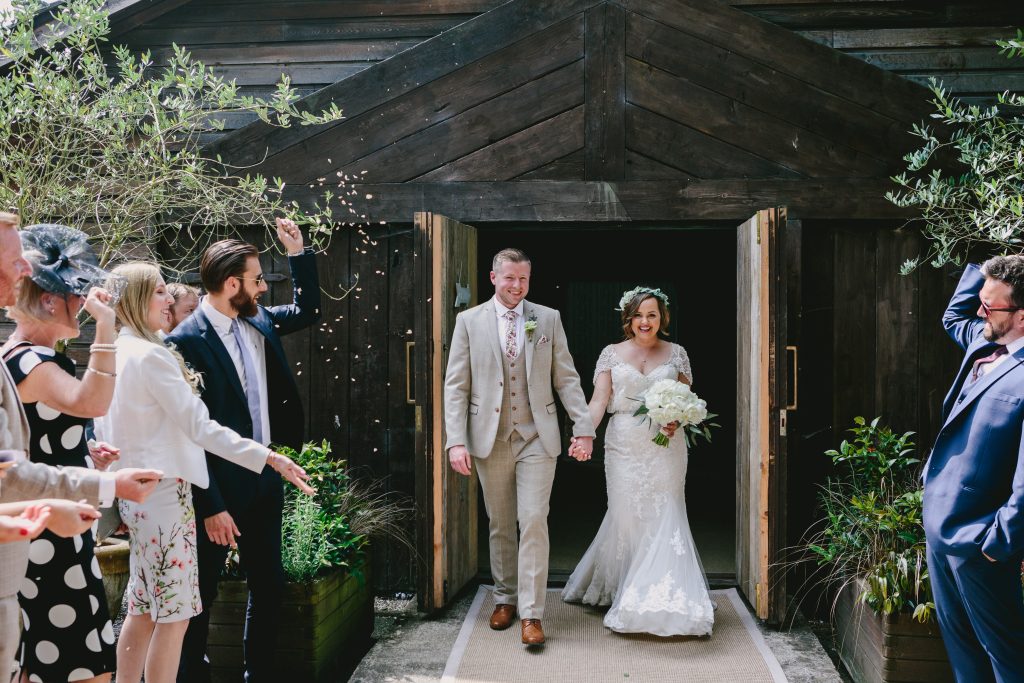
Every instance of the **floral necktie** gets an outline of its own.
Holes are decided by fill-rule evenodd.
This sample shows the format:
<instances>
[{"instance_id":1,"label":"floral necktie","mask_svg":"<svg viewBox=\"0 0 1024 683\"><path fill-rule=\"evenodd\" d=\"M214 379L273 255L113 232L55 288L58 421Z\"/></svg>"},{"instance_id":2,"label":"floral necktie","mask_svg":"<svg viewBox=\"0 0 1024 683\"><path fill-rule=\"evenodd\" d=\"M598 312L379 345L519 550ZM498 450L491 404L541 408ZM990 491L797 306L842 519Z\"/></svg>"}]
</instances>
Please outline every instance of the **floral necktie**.
<instances>
[{"instance_id":1,"label":"floral necktie","mask_svg":"<svg viewBox=\"0 0 1024 683\"><path fill-rule=\"evenodd\" d=\"M517 342L516 325L517 312L513 310L509 310L504 316L506 320L505 343L505 353L509 359L516 359L518 348Z\"/></svg>"}]
</instances>

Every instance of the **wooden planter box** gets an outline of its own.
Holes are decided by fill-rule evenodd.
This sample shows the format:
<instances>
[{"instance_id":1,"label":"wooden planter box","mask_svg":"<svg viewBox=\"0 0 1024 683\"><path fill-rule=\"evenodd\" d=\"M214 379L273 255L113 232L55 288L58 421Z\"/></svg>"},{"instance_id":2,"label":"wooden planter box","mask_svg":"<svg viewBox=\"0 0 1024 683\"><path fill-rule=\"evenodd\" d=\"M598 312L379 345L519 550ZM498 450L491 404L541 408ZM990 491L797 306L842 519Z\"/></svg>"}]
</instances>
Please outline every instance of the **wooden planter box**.
<instances>
[{"instance_id":1,"label":"wooden planter box","mask_svg":"<svg viewBox=\"0 0 1024 683\"><path fill-rule=\"evenodd\" d=\"M285 589L279 633L277 660L282 663L282 671L275 675L275 680L308 681L326 681L337 665L348 657L361 655L368 647L373 628L373 591L367 576L360 578L337 570L309 584L288 584ZM246 583L241 580L222 580L218 597L212 608L208 647L214 683L236 683L243 678L242 640L247 597Z\"/></svg>"},{"instance_id":2,"label":"wooden planter box","mask_svg":"<svg viewBox=\"0 0 1024 683\"><path fill-rule=\"evenodd\" d=\"M124 595L130 576L130 549L128 541L115 538L107 538L96 544L94 552L101 570L109 613L112 620L116 620L120 612Z\"/></svg>"},{"instance_id":3,"label":"wooden planter box","mask_svg":"<svg viewBox=\"0 0 1024 683\"><path fill-rule=\"evenodd\" d=\"M838 651L845 666L857 683L952 683L954 679L936 621L920 624L908 614L884 616L877 615L867 606L857 600L862 589L854 584L843 589L838 599L834 616Z\"/></svg>"}]
</instances>

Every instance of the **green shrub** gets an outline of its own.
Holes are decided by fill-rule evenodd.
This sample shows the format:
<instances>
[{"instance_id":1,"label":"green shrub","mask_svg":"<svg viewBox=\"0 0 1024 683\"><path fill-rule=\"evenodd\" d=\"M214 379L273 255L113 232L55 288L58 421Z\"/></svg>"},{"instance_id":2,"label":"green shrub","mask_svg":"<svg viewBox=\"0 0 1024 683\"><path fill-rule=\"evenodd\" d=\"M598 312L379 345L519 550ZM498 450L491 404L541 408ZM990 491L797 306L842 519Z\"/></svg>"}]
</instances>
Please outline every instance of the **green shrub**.
<instances>
[{"instance_id":1,"label":"green shrub","mask_svg":"<svg viewBox=\"0 0 1024 683\"><path fill-rule=\"evenodd\" d=\"M344 460L331 459L331 445L325 440L318 444L306 443L300 453L285 447L275 447L276 451L290 457L310 474L310 484L318 491L314 497L307 497L291 486L286 486L282 542L282 557L286 573L290 580L298 582L310 580L323 571L333 568L347 568L351 571L359 571L368 545L373 537L389 536L411 548L412 544L402 524L410 509L381 489L379 483L368 484L350 477Z\"/></svg>"},{"instance_id":2,"label":"green shrub","mask_svg":"<svg viewBox=\"0 0 1024 683\"><path fill-rule=\"evenodd\" d=\"M869 423L862 417L857 417L852 432L853 438L842 442L839 449L825 452L843 471L827 480L818 497L824 514L823 527L813 535L806 547L825 572L825 581L840 587L860 579L865 583L860 599L877 613L890 614L908 611L920 622L932 619L934 609L928 579L925 538L922 522L922 489L918 477L919 460L914 455L913 432L895 435L889 427L879 427L880 417Z\"/></svg>"}]
</instances>

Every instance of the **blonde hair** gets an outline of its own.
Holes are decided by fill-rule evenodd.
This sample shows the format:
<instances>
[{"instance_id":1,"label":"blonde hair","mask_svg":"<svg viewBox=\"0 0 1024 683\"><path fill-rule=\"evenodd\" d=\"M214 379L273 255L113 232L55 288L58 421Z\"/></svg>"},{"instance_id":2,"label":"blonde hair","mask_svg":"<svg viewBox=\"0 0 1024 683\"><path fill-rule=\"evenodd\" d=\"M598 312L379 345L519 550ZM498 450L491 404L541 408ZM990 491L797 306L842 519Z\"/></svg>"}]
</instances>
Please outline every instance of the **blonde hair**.
<instances>
[{"instance_id":1,"label":"blonde hair","mask_svg":"<svg viewBox=\"0 0 1024 683\"><path fill-rule=\"evenodd\" d=\"M43 323L47 322L51 316L42 301L42 297L46 292L29 278L23 278L18 285L18 289L15 303L6 308L7 317L16 322L26 322L33 321Z\"/></svg>"},{"instance_id":2,"label":"blonde hair","mask_svg":"<svg viewBox=\"0 0 1024 683\"><path fill-rule=\"evenodd\" d=\"M20 217L14 213L4 211L0 211L0 225L5 225L17 228L20 224Z\"/></svg>"},{"instance_id":3,"label":"blonde hair","mask_svg":"<svg viewBox=\"0 0 1024 683\"><path fill-rule=\"evenodd\" d=\"M160 278L160 271L158 265L148 262L130 262L116 267L111 274L124 280L124 285L121 295L116 305L116 313L119 321L136 335L147 341L167 347L179 364L184 378L197 394L202 386L201 374L188 367L180 353L171 345L165 345L163 341L148 325L149 307Z\"/></svg>"},{"instance_id":4,"label":"blonde hair","mask_svg":"<svg viewBox=\"0 0 1024 683\"><path fill-rule=\"evenodd\" d=\"M167 290L174 298L176 302L183 296L192 296L198 298L200 293L198 288L183 283L169 283L167 286Z\"/></svg>"},{"instance_id":5,"label":"blonde hair","mask_svg":"<svg viewBox=\"0 0 1024 683\"><path fill-rule=\"evenodd\" d=\"M15 303L6 309L7 317L17 322L31 322L46 323L53 317L49 310L43 305L42 296L47 292L28 276L19 281L17 297ZM36 249L23 252L23 257L31 266L35 270L44 255ZM8 214L0 213L0 223L4 223L3 216Z\"/></svg>"}]
</instances>

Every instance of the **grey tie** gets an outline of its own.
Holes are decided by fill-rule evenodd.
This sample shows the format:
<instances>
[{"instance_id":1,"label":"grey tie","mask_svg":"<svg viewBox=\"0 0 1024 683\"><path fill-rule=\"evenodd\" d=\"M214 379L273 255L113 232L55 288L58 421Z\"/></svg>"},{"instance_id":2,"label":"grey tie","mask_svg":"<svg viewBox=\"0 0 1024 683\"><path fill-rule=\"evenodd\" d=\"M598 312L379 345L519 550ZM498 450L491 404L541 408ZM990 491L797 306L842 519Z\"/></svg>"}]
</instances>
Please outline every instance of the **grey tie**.
<instances>
[{"instance_id":1,"label":"grey tie","mask_svg":"<svg viewBox=\"0 0 1024 683\"><path fill-rule=\"evenodd\" d=\"M231 331L239 349L243 364L245 375L244 386L249 410L253 425L252 434L252 440L263 443L262 422L258 384L254 362L243 339L237 319L233 319L231 323Z\"/></svg>"}]
</instances>

